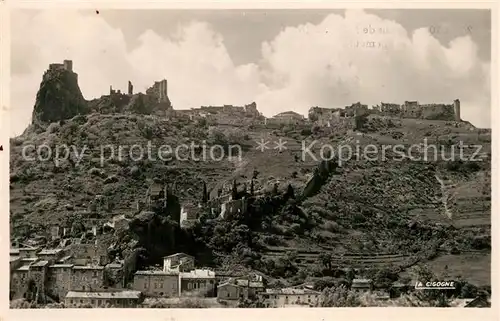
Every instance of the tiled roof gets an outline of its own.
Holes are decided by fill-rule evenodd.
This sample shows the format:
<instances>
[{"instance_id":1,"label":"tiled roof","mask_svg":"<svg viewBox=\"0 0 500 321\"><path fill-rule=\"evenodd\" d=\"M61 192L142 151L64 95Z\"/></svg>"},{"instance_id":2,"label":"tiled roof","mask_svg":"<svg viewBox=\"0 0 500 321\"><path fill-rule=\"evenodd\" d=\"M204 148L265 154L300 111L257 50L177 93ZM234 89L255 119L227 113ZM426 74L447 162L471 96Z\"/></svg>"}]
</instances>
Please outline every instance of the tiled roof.
<instances>
[{"instance_id":1,"label":"tiled roof","mask_svg":"<svg viewBox=\"0 0 500 321\"><path fill-rule=\"evenodd\" d=\"M185 253L180 252L178 253L177 253L170 255L162 257L164 258L171 258L179 256L186 257L188 257L192 258L194 257Z\"/></svg>"},{"instance_id":2,"label":"tiled roof","mask_svg":"<svg viewBox=\"0 0 500 321\"><path fill-rule=\"evenodd\" d=\"M93 265L95 266L89 265L76 265L72 267L74 268L72 269L87 270L100 270L104 268L103 266L99 266Z\"/></svg>"},{"instance_id":3,"label":"tiled roof","mask_svg":"<svg viewBox=\"0 0 500 321\"><path fill-rule=\"evenodd\" d=\"M48 255L57 254L63 251L63 249L44 249L37 254L39 255Z\"/></svg>"},{"instance_id":4,"label":"tiled roof","mask_svg":"<svg viewBox=\"0 0 500 321\"><path fill-rule=\"evenodd\" d=\"M84 298L107 299L139 299L141 292L139 291L128 291L106 292L85 292L69 291L65 298Z\"/></svg>"},{"instance_id":5,"label":"tiled roof","mask_svg":"<svg viewBox=\"0 0 500 321\"><path fill-rule=\"evenodd\" d=\"M29 267L31 266L28 265L24 265L20 267L16 270L19 271L29 271Z\"/></svg>"},{"instance_id":6,"label":"tiled roof","mask_svg":"<svg viewBox=\"0 0 500 321\"><path fill-rule=\"evenodd\" d=\"M279 289L266 289L266 293L268 294L287 295L316 295L320 294L320 292L308 289L287 288L283 288Z\"/></svg>"},{"instance_id":7,"label":"tiled roof","mask_svg":"<svg viewBox=\"0 0 500 321\"><path fill-rule=\"evenodd\" d=\"M40 267L45 266L50 262L43 260L36 262L31 265L31 266L36 267Z\"/></svg>"},{"instance_id":8,"label":"tiled roof","mask_svg":"<svg viewBox=\"0 0 500 321\"><path fill-rule=\"evenodd\" d=\"M74 266L73 264L52 264L54 265L50 265L49 268L70 268Z\"/></svg>"},{"instance_id":9,"label":"tiled roof","mask_svg":"<svg viewBox=\"0 0 500 321\"><path fill-rule=\"evenodd\" d=\"M186 272L181 272L179 273L182 278L194 278L192 279L201 278L215 278L215 272L214 272L210 270L192 270L194 271Z\"/></svg>"},{"instance_id":10,"label":"tiled roof","mask_svg":"<svg viewBox=\"0 0 500 321\"><path fill-rule=\"evenodd\" d=\"M135 275L178 275L179 273L174 271L168 272L166 272L162 270L141 270L143 271L139 271L135 272Z\"/></svg>"}]
</instances>

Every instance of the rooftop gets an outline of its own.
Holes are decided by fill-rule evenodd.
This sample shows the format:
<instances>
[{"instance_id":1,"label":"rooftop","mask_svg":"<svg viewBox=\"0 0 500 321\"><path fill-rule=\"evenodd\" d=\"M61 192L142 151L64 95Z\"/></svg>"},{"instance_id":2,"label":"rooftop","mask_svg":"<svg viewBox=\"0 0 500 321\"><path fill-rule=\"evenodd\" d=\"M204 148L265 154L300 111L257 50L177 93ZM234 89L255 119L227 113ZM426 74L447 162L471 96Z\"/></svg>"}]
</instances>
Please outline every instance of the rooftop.
<instances>
[{"instance_id":1,"label":"rooftop","mask_svg":"<svg viewBox=\"0 0 500 321\"><path fill-rule=\"evenodd\" d=\"M42 267L48 265L49 262L44 260L40 260L40 261L34 263L30 266L37 267Z\"/></svg>"},{"instance_id":2,"label":"rooftop","mask_svg":"<svg viewBox=\"0 0 500 321\"><path fill-rule=\"evenodd\" d=\"M101 270L105 267L102 266L90 265L77 265L73 266L73 269L84 270Z\"/></svg>"},{"instance_id":3,"label":"rooftop","mask_svg":"<svg viewBox=\"0 0 500 321\"><path fill-rule=\"evenodd\" d=\"M141 270L143 271L138 271L134 274L137 275L175 275L175 276L179 274L178 272L166 272L162 270Z\"/></svg>"},{"instance_id":4,"label":"rooftop","mask_svg":"<svg viewBox=\"0 0 500 321\"><path fill-rule=\"evenodd\" d=\"M162 257L164 258L171 258L179 256L186 257L194 258L194 257L185 253L180 252L178 253L177 253L170 255Z\"/></svg>"},{"instance_id":5,"label":"rooftop","mask_svg":"<svg viewBox=\"0 0 500 321\"><path fill-rule=\"evenodd\" d=\"M370 279L353 279L352 283L354 284L355 283L361 284L362 283L372 283L372 280Z\"/></svg>"},{"instance_id":6,"label":"rooftop","mask_svg":"<svg viewBox=\"0 0 500 321\"><path fill-rule=\"evenodd\" d=\"M262 288L264 287L262 282L252 282L248 280L244 280L241 279L237 280L236 279L236 284L240 286L245 286L256 288Z\"/></svg>"},{"instance_id":7,"label":"rooftop","mask_svg":"<svg viewBox=\"0 0 500 321\"><path fill-rule=\"evenodd\" d=\"M22 258L21 261L27 263L32 263L38 260L38 258L34 257L36 258Z\"/></svg>"},{"instance_id":8,"label":"rooftop","mask_svg":"<svg viewBox=\"0 0 500 321\"><path fill-rule=\"evenodd\" d=\"M20 267L15 271L29 271L30 265L24 265Z\"/></svg>"},{"instance_id":9,"label":"rooftop","mask_svg":"<svg viewBox=\"0 0 500 321\"><path fill-rule=\"evenodd\" d=\"M85 298L108 299L140 299L141 291L128 291L106 292L85 292L69 291L65 298Z\"/></svg>"},{"instance_id":10,"label":"rooftop","mask_svg":"<svg viewBox=\"0 0 500 321\"><path fill-rule=\"evenodd\" d=\"M37 254L39 255L51 255L60 253L64 250L62 249L44 249Z\"/></svg>"},{"instance_id":11,"label":"rooftop","mask_svg":"<svg viewBox=\"0 0 500 321\"><path fill-rule=\"evenodd\" d=\"M52 264L54 265L50 265L49 268L70 268L74 266L73 264Z\"/></svg>"},{"instance_id":12,"label":"rooftop","mask_svg":"<svg viewBox=\"0 0 500 321\"><path fill-rule=\"evenodd\" d=\"M210 270L201 270L197 269L189 272L180 272L179 275L183 278L215 278L215 272L214 272Z\"/></svg>"},{"instance_id":13,"label":"rooftop","mask_svg":"<svg viewBox=\"0 0 500 321\"><path fill-rule=\"evenodd\" d=\"M20 248L17 250L22 251L37 251L41 248L39 247L22 247L24 248Z\"/></svg>"},{"instance_id":14,"label":"rooftop","mask_svg":"<svg viewBox=\"0 0 500 321\"><path fill-rule=\"evenodd\" d=\"M64 257L58 260L58 262L64 262L69 260L69 258L70 260L72 256L70 255L66 256L64 256Z\"/></svg>"},{"instance_id":15,"label":"rooftop","mask_svg":"<svg viewBox=\"0 0 500 321\"><path fill-rule=\"evenodd\" d=\"M306 295L315 295L320 294L320 292L308 289L287 288L282 288L280 289L266 289L266 293L268 294L287 295L295 295L299 294Z\"/></svg>"}]
</instances>

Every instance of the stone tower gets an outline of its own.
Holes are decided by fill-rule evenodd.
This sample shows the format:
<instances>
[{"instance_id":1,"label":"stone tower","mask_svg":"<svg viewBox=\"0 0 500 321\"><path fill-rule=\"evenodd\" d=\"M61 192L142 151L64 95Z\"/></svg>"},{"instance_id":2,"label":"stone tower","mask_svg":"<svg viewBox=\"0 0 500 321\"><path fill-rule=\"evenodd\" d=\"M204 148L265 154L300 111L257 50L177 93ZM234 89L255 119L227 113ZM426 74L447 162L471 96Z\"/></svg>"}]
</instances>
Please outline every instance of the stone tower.
<instances>
[{"instance_id":1,"label":"stone tower","mask_svg":"<svg viewBox=\"0 0 500 321\"><path fill-rule=\"evenodd\" d=\"M455 99L454 102L454 110L455 120L457 121L461 121L460 108L460 101L459 99Z\"/></svg>"},{"instance_id":2,"label":"stone tower","mask_svg":"<svg viewBox=\"0 0 500 321\"><path fill-rule=\"evenodd\" d=\"M132 81L128 81L128 95L133 95L133 86L131 82Z\"/></svg>"},{"instance_id":3,"label":"stone tower","mask_svg":"<svg viewBox=\"0 0 500 321\"><path fill-rule=\"evenodd\" d=\"M73 65L72 60L65 60L63 61L64 69L71 72L73 71Z\"/></svg>"},{"instance_id":4,"label":"stone tower","mask_svg":"<svg viewBox=\"0 0 500 321\"><path fill-rule=\"evenodd\" d=\"M158 96L159 102L167 102L168 100L167 81L166 79L159 81L159 89L158 87L159 94L159 98Z\"/></svg>"}]
</instances>

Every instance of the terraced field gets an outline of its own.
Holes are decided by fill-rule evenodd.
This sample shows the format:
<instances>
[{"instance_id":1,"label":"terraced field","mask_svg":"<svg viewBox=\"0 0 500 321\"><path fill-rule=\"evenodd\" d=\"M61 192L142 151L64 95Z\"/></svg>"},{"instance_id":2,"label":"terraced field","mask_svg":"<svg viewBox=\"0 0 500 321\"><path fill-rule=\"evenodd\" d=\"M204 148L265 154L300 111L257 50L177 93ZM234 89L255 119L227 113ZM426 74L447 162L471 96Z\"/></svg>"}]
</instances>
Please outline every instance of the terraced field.
<instances>
[{"instance_id":1,"label":"terraced field","mask_svg":"<svg viewBox=\"0 0 500 321\"><path fill-rule=\"evenodd\" d=\"M398 253L376 253L370 254L346 253L340 256L338 255L333 255L332 261L332 265L342 269L355 268L353 269L368 268L378 268L388 266L408 265L408 263L412 261L412 257L410 255ZM324 250L296 251L297 255L296 263L300 266L306 267L307 266L316 263L321 264L320 255L329 252L330 249L325 248ZM270 258L275 258L285 257L289 251L293 251L293 248L277 247L269 246L263 256Z\"/></svg>"}]
</instances>

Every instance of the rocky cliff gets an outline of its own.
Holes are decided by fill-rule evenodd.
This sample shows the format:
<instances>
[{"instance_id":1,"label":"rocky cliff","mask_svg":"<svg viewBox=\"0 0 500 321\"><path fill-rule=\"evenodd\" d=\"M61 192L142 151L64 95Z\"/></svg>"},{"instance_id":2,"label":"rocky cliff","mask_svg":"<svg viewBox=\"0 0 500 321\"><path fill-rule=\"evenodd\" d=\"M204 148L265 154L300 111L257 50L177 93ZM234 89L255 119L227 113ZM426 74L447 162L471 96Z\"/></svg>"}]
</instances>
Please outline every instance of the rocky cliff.
<instances>
[{"instance_id":1,"label":"rocky cliff","mask_svg":"<svg viewBox=\"0 0 500 321\"><path fill-rule=\"evenodd\" d=\"M45 72L37 94L32 119L32 124L45 123L49 123L71 118L79 114L84 114L88 112L87 103L84 98L78 84L78 79L77 74L71 71L63 69L50 69Z\"/></svg>"}]
</instances>

